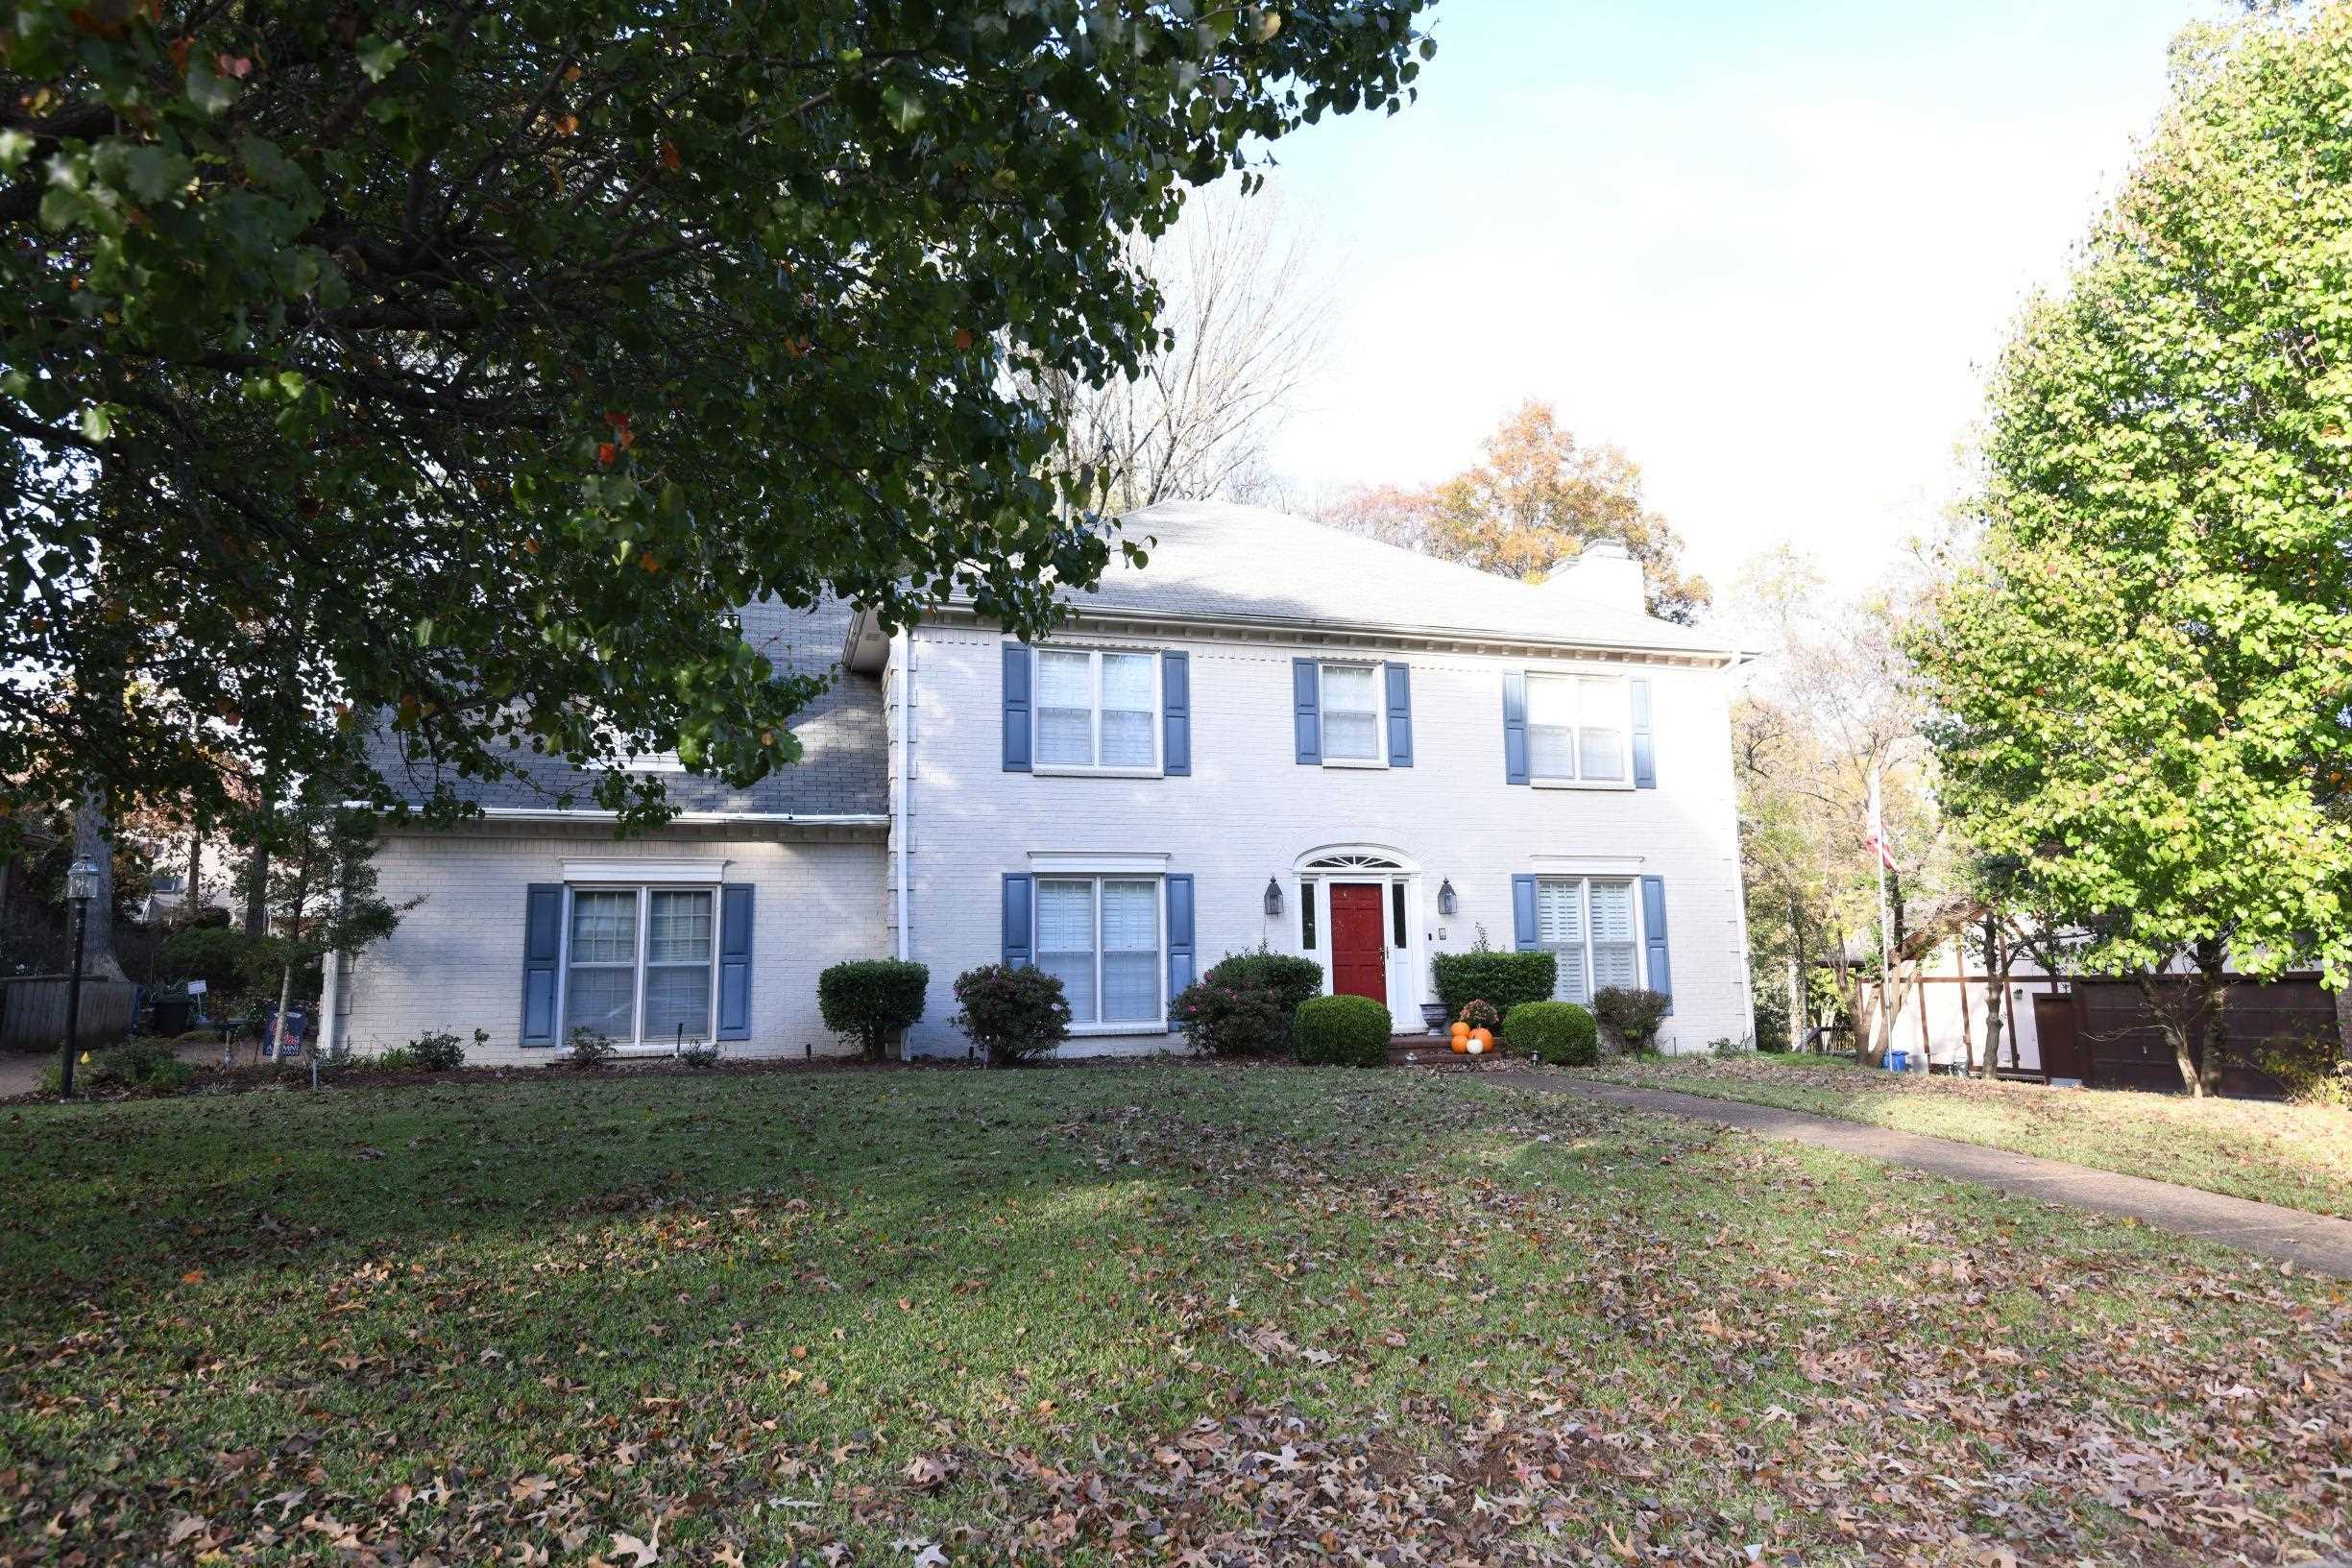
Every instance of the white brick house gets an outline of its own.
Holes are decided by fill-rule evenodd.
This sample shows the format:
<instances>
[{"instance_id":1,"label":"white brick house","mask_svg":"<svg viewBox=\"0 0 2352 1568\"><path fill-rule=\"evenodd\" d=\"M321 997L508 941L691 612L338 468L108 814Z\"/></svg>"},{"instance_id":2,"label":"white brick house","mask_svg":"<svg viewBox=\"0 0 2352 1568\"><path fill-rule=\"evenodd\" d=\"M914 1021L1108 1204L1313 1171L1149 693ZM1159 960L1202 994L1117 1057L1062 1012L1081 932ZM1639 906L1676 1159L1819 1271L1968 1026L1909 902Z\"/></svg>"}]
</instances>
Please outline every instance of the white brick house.
<instances>
[{"instance_id":1,"label":"white brick house","mask_svg":"<svg viewBox=\"0 0 2352 1568\"><path fill-rule=\"evenodd\" d=\"M931 1001L908 1051L962 1054L950 985L962 969L1006 958L1063 976L1084 1049L1167 1049L1169 997L1222 954L1264 946L1319 960L1330 988L1384 999L1400 1029L1419 1029L1435 953L1490 945L1553 948L1569 998L1608 984L1647 984L1674 998L1661 1043L1684 1051L1752 1034L1728 715L1734 651L1715 637L1645 616L1638 566L1606 546L1541 588L1513 583L1268 511L1176 502L1128 519L1126 536L1150 541L1145 568L1115 567L1047 645L1030 648L954 604L895 638L846 607L745 618L781 666L839 665L835 688L801 720L805 761L742 797L681 774L671 781L689 813L660 834L616 841L607 819L549 804L545 788L502 794L467 829L392 838L378 863L388 898L424 897L391 939L332 975L329 1035L368 1053L434 1028L492 1033L477 1060L541 1060L581 1022L648 1052L715 1034L734 1054L838 1051L815 1011L815 974L838 958L898 953L930 966Z\"/></svg>"}]
</instances>

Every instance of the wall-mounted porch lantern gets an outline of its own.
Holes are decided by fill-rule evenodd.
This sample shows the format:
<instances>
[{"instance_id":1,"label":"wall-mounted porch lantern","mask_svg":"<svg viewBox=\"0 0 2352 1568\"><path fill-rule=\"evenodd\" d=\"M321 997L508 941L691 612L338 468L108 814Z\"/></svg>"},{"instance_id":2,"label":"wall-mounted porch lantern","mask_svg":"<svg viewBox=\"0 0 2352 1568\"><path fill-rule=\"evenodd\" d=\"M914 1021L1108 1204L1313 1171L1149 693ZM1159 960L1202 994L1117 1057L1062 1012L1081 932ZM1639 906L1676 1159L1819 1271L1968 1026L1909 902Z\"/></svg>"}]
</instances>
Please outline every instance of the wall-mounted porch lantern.
<instances>
[{"instance_id":1,"label":"wall-mounted porch lantern","mask_svg":"<svg viewBox=\"0 0 2352 1568\"><path fill-rule=\"evenodd\" d=\"M1282 891L1277 880L1270 877L1264 898L1264 910L1267 916L1273 917L1281 915L1284 907Z\"/></svg>"},{"instance_id":2,"label":"wall-mounted porch lantern","mask_svg":"<svg viewBox=\"0 0 2352 1568\"><path fill-rule=\"evenodd\" d=\"M1438 894L1438 906L1440 914L1443 916L1452 916L1457 912L1458 901L1456 893L1449 879L1443 881Z\"/></svg>"}]
</instances>

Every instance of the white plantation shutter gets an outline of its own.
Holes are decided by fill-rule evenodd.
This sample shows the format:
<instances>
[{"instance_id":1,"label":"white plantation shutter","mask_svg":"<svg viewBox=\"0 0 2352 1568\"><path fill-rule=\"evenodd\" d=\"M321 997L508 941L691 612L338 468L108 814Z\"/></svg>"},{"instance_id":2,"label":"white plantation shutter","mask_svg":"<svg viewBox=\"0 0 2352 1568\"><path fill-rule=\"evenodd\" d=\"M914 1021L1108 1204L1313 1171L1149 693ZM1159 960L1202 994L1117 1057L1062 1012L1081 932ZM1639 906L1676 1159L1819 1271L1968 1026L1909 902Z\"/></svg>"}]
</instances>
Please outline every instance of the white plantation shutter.
<instances>
[{"instance_id":1,"label":"white plantation shutter","mask_svg":"<svg viewBox=\"0 0 2352 1568\"><path fill-rule=\"evenodd\" d=\"M1632 883L1626 881L1593 881L1590 887L1593 981L1595 988L1633 988L1638 984L1637 945Z\"/></svg>"},{"instance_id":2,"label":"white plantation shutter","mask_svg":"<svg viewBox=\"0 0 2352 1568\"><path fill-rule=\"evenodd\" d=\"M1160 1018L1158 882L1150 880L1104 880L1102 893L1103 993L1102 1022L1152 1021Z\"/></svg>"},{"instance_id":3,"label":"white plantation shutter","mask_svg":"<svg viewBox=\"0 0 2352 1568\"><path fill-rule=\"evenodd\" d=\"M1584 1003L1590 994L1587 983L1583 884L1580 880L1547 879L1538 882L1538 939L1541 947L1554 953L1557 962L1555 999Z\"/></svg>"},{"instance_id":4,"label":"white plantation shutter","mask_svg":"<svg viewBox=\"0 0 2352 1568\"><path fill-rule=\"evenodd\" d=\"M1101 658L1102 702L1102 764L1106 767L1150 767L1155 760L1156 699L1154 675L1155 654L1104 654Z\"/></svg>"},{"instance_id":5,"label":"white plantation shutter","mask_svg":"<svg viewBox=\"0 0 2352 1568\"><path fill-rule=\"evenodd\" d=\"M1324 759L1379 760L1378 675L1371 667L1325 664L1321 669L1321 750Z\"/></svg>"},{"instance_id":6,"label":"white plantation shutter","mask_svg":"<svg viewBox=\"0 0 2352 1568\"><path fill-rule=\"evenodd\" d=\"M1093 672L1089 654L1044 651L1037 655L1037 690L1038 761L1067 765L1091 765L1094 760L1093 735Z\"/></svg>"},{"instance_id":7,"label":"white plantation shutter","mask_svg":"<svg viewBox=\"0 0 2352 1568\"><path fill-rule=\"evenodd\" d=\"M1571 779L1578 778L1574 746L1577 692L1575 683L1565 679L1530 677L1526 683L1528 720L1527 725L1529 774L1537 779Z\"/></svg>"},{"instance_id":8,"label":"white plantation shutter","mask_svg":"<svg viewBox=\"0 0 2352 1568\"><path fill-rule=\"evenodd\" d=\"M1075 1023L1093 1022L1096 1016L1094 977L1094 891L1092 881L1041 880L1036 883L1037 967L1062 979Z\"/></svg>"}]
</instances>

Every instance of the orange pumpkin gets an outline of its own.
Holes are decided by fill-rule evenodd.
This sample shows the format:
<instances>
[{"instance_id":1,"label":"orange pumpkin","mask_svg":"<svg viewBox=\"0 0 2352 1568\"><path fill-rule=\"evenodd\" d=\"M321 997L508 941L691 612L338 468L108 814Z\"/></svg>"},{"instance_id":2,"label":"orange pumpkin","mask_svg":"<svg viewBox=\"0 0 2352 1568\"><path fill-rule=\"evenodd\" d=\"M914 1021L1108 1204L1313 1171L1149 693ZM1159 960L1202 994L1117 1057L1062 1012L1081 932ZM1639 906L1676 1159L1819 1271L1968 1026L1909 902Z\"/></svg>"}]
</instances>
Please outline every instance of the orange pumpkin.
<instances>
[{"instance_id":1,"label":"orange pumpkin","mask_svg":"<svg viewBox=\"0 0 2352 1568\"><path fill-rule=\"evenodd\" d=\"M1470 1030L1470 1025L1465 1021L1457 1020L1452 1025L1450 1030L1451 1035L1456 1038L1467 1037Z\"/></svg>"},{"instance_id":2,"label":"orange pumpkin","mask_svg":"<svg viewBox=\"0 0 2352 1568\"><path fill-rule=\"evenodd\" d=\"M1482 1026L1471 1031L1470 1038L1482 1051L1493 1049L1494 1038L1490 1029Z\"/></svg>"},{"instance_id":3,"label":"orange pumpkin","mask_svg":"<svg viewBox=\"0 0 2352 1568\"><path fill-rule=\"evenodd\" d=\"M1468 1049L1469 1042L1467 1033L1455 1033L1450 1040L1451 1049L1456 1053L1464 1053Z\"/></svg>"}]
</instances>

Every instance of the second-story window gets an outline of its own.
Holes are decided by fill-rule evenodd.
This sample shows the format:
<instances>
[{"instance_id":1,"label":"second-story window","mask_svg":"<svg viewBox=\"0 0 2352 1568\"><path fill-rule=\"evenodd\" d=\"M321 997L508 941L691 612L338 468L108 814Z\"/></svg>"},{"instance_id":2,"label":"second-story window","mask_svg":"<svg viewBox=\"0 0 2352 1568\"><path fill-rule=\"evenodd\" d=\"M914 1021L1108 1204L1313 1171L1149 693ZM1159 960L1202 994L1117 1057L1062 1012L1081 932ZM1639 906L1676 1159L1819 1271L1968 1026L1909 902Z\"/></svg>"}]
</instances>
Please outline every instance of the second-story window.
<instances>
[{"instance_id":1,"label":"second-story window","mask_svg":"<svg viewBox=\"0 0 2352 1568\"><path fill-rule=\"evenodd\" d=\"M1629 690L1625 679L1618 677L1530 674L1527 680L1527 751L1530 776L1537 782L1623 785L1631 780Z\"/></svg>"},{"instance_id":2,"label":"second-story window","mask_svg":"<svg viewBox=\"0 0 2352 1568\"><path fill-rule=\"evenodd\" d=\"M1036 653L1036 760L1041 766L1149 771L1159 766L1158 658L1150 652L1045 649Z\"/></svg>"},{"instance_id":3,"label":"second-story window","mask_svg":"<svg viewBox=\"0 0 2352 1568\"><path fill-rule=\"evenodd\" d=\"M1320 702L1322 758L1327 761L1384 761L1379 666L1368 664L1323 663L1320 669Z\"/></svg>"}]
</instances>

